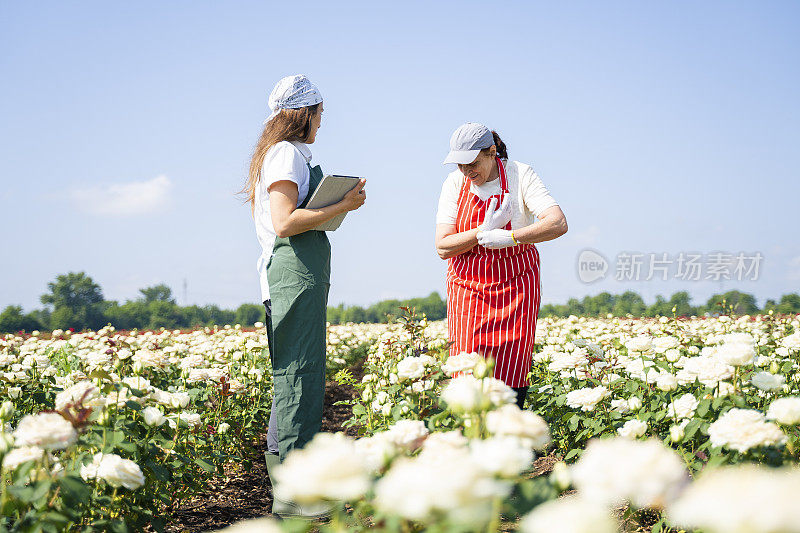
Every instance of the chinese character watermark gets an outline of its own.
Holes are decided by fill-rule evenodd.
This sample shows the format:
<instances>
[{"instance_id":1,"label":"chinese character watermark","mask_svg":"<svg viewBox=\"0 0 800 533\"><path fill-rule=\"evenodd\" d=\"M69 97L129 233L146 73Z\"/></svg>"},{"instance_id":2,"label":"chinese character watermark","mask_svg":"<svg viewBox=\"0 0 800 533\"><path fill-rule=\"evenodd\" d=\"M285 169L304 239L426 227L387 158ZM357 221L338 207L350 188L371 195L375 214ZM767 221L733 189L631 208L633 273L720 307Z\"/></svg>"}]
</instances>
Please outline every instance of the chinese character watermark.
<instances>
[{"instance_id":1,"label":"chinese character watermark","mask_svg":"<svg viewBox=\"0 0 800 533\"><path fill-rule=\"evenodd\" d=\"M704 254L696 252L680 252L672 255L665 252L653 253L631 252L621 252L616 256L613 266L599 251L588 249L580 251L577 262L578 278L585 283L591 283L606 278L607 272L613 272L616 281L648 281L655 280L666 281L672 279L684 281L722 281L726 280L749 281L758 280L763 264L764 256L759 252L748 253L744 252L732 253L718 251Z\"/></svg>"}]
</instances>

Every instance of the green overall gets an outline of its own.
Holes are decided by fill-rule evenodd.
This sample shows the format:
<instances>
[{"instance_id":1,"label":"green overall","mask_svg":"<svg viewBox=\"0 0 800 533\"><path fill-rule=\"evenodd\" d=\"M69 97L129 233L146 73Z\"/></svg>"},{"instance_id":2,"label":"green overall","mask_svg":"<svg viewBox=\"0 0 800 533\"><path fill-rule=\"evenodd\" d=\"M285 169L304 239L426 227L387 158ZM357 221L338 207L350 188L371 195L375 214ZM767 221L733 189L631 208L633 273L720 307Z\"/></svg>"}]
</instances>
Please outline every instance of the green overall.
<instances>
[{"instance_id":1,"label":"green overall","mask_svg":"<svg viewBox=\"0 0 800 533\"><path fill-rule=\"evenodd\" d=\"M272 314L272 329L268 332L274 382L274 403L280 459L284 459L289 451L303 447L321 429L325 386L326 332L326 315L330 278L330 243L324 231L310 230L287 238L276 238L272 255L267 268ZM320 166L310 167L310 179L307 197L298 208L304 208L323 176Z\"/></svg>"}]
</instances>

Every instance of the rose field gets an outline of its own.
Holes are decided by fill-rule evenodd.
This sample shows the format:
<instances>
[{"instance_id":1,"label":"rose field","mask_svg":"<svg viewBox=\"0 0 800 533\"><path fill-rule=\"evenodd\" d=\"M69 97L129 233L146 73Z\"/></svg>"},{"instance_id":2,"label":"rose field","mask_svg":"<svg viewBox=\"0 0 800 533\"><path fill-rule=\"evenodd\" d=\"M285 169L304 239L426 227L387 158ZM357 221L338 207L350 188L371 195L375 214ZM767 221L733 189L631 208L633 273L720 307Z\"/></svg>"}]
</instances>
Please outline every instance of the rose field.
<instances>
[{"instance_id":1,"label":"rose field","mask_svg":"<svg viewBox=\"0 0 800 533\"><path fill-rule=\"evenodd\" d=\"M800 411L800 321L795 315L723 316L712 318L540 318L526 410L516 408L514 391L492 377L492 362L477 354L448 355L446 324L405 312L392 325L330 325L328 332L328 386L338 394L329 399L323 429L306 447L288 455L272 480L276 496L301 503L330 503L333 513L326 521L279 520L269 517L269 496L257 501L249 491L269 492L261 454L271 403L271 370L263 324L178 331L118 331L110 326L94 332L13 334L0 337L0 455L1 466L0 531L201 531L231 524L230 531L441 531L612 532L619 531L800 532L800 470L798 462ZM223 493L250 506L248 512L231 512L225 520L188 524L186 515Z\"/></svg>"}]
</instances>

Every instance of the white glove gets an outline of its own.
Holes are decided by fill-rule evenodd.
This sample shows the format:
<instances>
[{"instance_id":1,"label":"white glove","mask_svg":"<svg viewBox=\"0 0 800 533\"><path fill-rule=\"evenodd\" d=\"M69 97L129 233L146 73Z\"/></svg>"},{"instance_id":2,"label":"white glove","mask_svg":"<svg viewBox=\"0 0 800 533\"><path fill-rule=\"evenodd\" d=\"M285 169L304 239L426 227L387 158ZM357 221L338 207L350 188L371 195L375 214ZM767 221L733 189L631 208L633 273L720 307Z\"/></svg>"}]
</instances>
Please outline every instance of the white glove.
<instances>
[{"instance_id":1,"label":"white glove","mask_svg":"<svg viewBox=\"0 0 800 533\"><path fill-rule=\"evenodd\" d=\"M479 231L488 231L503 228L508 224L512 217L511 195L507 193L499 209L496 209L497 202L497 198L491 198L488 205L483 223L478 228Z\"/></svg>"},{"instance_id":2,"label":"white glove","mask_svg":"<svg viewBox=\"0 0 800 533\"><path fill-rule=\"evenodd\" d=\"M484 231L478 232L477 237L478 244L490 249L500 249L516 245L515 244L512 235L512 231L503 229L495 229L488 231Z\"/></svg>"}]
</instances>

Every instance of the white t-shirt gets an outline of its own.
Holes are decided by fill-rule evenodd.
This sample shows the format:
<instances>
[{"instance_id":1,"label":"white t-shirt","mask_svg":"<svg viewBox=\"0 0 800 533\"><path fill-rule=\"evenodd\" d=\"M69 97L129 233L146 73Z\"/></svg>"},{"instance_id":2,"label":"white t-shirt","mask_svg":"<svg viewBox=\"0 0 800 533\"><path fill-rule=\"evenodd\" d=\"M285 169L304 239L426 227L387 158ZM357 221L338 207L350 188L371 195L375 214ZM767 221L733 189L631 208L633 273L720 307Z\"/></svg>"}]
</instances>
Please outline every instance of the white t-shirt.
<instances>
[{"instance_id":1,"label":"white t-shirt","mask_svg":"<svg viewBox=\"0 0 800 533\"><path fill-rule=\"evenodd\" d=\"M532 224L543 211L550 207L558 205L546 188L539 177L529 165L515 161L505 161L506 177L511 198L513 213L511 223L512 229L518 229ZM436 219L437 224L455 225L458 209L458 200L461 188L465 178L461 171L457 169L448 175L442 187ZM480 186L470 183L470 191L484 201L491 196L501 194L501 181L499 177Z\"/></svg>"},{"instance_id":2,"label":"white t-shirt","mask_svg":"<svg viewBox=\"0 0 800 533\"><path fill-rule=\"evenodd\" d=\"M257 269L259 273L262 301L270 299L267 277L267 268L274 246L276 235L271 217L268 187L277 181L286 180L294 182L298 188L298 195L297 206L301 205L308 193L310 174L307 163L313 158L307 144L295 141L282 141L270 147L265 156L261 173L261 179L255 191L254 218L257 236L262 248L262 253L257 262Z\"/></svg>"}]
</instances>

